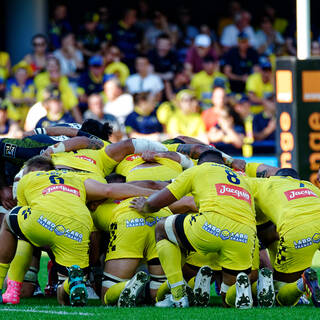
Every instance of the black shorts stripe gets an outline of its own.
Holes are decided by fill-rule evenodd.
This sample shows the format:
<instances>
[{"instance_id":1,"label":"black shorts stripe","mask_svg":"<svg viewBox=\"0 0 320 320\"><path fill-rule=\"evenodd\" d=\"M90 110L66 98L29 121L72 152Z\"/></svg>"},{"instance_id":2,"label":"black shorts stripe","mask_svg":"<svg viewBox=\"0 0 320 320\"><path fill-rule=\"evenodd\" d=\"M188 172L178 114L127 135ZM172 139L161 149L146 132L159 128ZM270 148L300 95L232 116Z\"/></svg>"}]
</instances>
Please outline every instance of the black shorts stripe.
<instances>
[{"instance_id":1,"label":"black shorts stripe","mask_svg":"<svg viewBox=\"0 0 320 320\"><path fill-rule=\"evenodd\" d=\"M14 234L22 240L27 241L29 242L22 232L18 223L18 214L20 210L23 207L19 206L14 208L13 208L9 214L9 222L11 230L15 233Z\"/></svg>"},{"instance_id":2,"label":"black shorts stripe","mask_svg":"<svg viewBox=\"0 0 320 320\"><path fill-rule=\"evenodd\" d=\"M175 226L176 232L184 248L190 251L196 251L190 243L185 234L183 223L184 225L184 220L188 214L179 214L175 220Z\"/></svg>"}]
</instances>

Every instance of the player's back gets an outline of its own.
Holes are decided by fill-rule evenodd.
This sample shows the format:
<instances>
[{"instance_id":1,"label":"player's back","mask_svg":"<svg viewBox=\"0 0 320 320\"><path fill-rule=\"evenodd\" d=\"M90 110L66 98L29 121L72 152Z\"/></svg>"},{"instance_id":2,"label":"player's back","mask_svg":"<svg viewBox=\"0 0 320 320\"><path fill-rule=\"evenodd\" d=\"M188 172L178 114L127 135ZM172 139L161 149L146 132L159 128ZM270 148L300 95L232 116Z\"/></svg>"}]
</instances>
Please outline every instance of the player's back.
<instances>
[{"instance_id":1,"label":"player's back","mask_svg":"<svg viewBox=\"0 0 320 320\"><path fill-rule=\"evenodd\" d=\"M186 194L191 191L194 197L196 203L201 213L210 212L221 214L234 220L251 226L255 226L255 217L253 200L251 194L250 188L242 176L234 172L228 167L224 165L211 162L206 162L183 172L176 180L179 184L181 189L177 192L180 199L182 194ZM169 190L172 191L169 185ZM172 193L175 195L176 191ZM180 178L181 182L179 183Z\"/></svg>"},{"instance_id":2,"label":"player's back","mask_svg":"<svg viewBox=\"0 0 320 320\"><path fill-rule=\"evenodd\" d=\"M31 172L21 178L18 184L17 193L18 204L22 206L29 206L33 209L45 212L49 212L80 221L88 221L88 225L92 224L91 220L90 213L86 206L86 193L84 181L92 176L84 173L78 173L62 170L53 170L51 171L39 171Z\"/></svg>"},{"instance_id":3,"label":"player's back","mask_svg":"<svg viewBox=\"0 0 320 320\"><path fill-rule=\"evenodd\" d=\"M311 183L307 181L300 180L288 177L277 176L273 176L269 178L247 178L253 192L256 205L263 213L267 217L274 223L277 225L277 229L285 228L287 231L291 228L307 221L311 221L320 217L320 190Z\"/></svg>"}]
</instances>

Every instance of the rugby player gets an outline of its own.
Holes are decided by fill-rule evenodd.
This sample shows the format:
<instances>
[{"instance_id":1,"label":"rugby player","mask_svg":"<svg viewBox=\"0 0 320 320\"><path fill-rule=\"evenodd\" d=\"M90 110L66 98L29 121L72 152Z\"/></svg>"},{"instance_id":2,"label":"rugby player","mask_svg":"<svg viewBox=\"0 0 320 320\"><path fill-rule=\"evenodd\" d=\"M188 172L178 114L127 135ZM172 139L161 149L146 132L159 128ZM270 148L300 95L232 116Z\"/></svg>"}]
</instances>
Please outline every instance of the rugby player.
<instances>
[{"instance_id":1,"label":"rugby player","mask_svg":"<svg viewBox=\"0 0 320 320\"><path fill-rule=\"evenodd\" d=\"M199 158L198 165L185 171L170 185L147 199L143 198L137 198L132 201L132 207L143 213L154 212L178 200L191 191L200 213L195 215L174 215L160 221L156 227L156 245L160 261L171 287L171 295L164 306L188 307L189 303L186 294L181 267L181 252L179 247L193 251L197 251L205 254L211 252L219 252L219 259L223 272L223 280L221 291L224 297L230 287L236 282L237 289L236 306L240 308L250 308L252 304L251 288L247 274L251 272L253 250L256 232L254 205L251 199L250 189L242 177L225 166L221 154L215 151L205 151Z\"/></svg>"},{"instance_id":2,"label":"rugby player","mask_svg":"<svg viewBox=\"0 0 320 320\"><path fill-rule=\"evenodd\" d=\"M98 181L105 181L98 176L81 172L73 172L62 170L55 170L52 162L45 158L38 156L27 161L22 177L18 184L17 195L19 206L14 208L3 222L0 234L0 240L7 245L0 248L0 288L2 289L4 278L16 251L17 237L27 241L38 247L49 247L53 253L56 262L60 267L60 277L67 276L65 267L71 267L69 281L65 281L63 286L58 288L58 299L61 304L67 304L70 291L70 303L74 305L86 303L86 290L82 280L82 269L86 269L89 265L88 251L89 247L89 237L93 223L88 209L86 205L86 200L99 200L107 198L112 198L120 200L139 194L150 195L153 191L135 186L119 184L108 185ZM14 294L18 300L21 284L8 279L7 296L3 295L3 302L11 302ZM71 287L69 292L69 282Z\"/></svg>"}]
</instances>

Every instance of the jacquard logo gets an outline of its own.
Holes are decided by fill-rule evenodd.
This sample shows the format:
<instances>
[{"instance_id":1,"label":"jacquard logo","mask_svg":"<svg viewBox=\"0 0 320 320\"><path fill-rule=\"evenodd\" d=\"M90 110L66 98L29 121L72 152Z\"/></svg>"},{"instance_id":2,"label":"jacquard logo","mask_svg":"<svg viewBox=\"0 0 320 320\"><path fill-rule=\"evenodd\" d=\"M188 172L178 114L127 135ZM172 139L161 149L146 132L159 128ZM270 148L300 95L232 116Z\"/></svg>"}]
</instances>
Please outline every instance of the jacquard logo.
<instances>
[{"instance_id":1,"label":"jacquard logo","mask_svg":"<svg viewBox=\"0 0 320 320\"><path fill-rule=\"evenodd\" d=\"M77 158L93 163L91 164L96 164L96 161L93 159L89 157L82 155L80 156L76 156L76 158Z\"/></svg>"},{"instance_id":2,"label":"jacquard logo","mask_svg":"<svg viewBox=\"0 0 320 320\"><path fill-rule=\"evenodd\" d=\"M289 201L301 198L310 197L317 197L317 196L314 192L309 189L305 188L301 189L290 190L283 193L285 194L285 195L288 201Z\"/></svg>"},{"instance_id":3,"label":"jacquard logo","mask_svg":"<svg viewBox=\"0 0 320 320\"><path fill-rule=\"evenodd\" d=\"M67 185L61 184L56 184L58 185L53 185L46 188L42 191L42 194L45 195L49 194L53 192L60 191L70 193L79 197L80 197L80 191L77 189L73 187Z\"/></svg>"},{"instance_id":4,"label":"jacquard logo","mask_svg":"<svg viewBox=\"0 0 320 320\"><path fill-rule=\"evenodd\" d=\"M215 185L217 193L220 197L222 195L227 196L231 196L237 199L246 201L248 203L251 205L251 196L249 192L243 188L226 184L217 184Z\"/></svg>"},{"instance_id":5,"label":"jacquard logo","mask_svg":"<svg viewBox=\"0 0 320 320\"><path fill-rule=\"evenodd\" d=\"M137 154L134 154L129 156L125 159L128 161L133 161L137 159L142 158L141 156Z\"/></svg>"}]
</instances>

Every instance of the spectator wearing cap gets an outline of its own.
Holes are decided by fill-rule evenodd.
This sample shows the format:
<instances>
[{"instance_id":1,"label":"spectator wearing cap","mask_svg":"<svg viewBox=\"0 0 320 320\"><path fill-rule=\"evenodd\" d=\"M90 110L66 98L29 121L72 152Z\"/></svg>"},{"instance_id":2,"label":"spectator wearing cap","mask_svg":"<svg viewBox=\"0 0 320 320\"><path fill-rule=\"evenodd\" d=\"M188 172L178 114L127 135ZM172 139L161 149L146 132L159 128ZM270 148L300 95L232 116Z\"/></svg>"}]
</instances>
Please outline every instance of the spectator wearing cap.
<instances>
[{"instance_id":1,"label":"spectator wearing cap","mask_svg":"<svg viewBox=\"0 0 320 320\"><path fill-rule=\"evenodd\" d=\"M141 35L140 31L136 26L137 17L137 13L136 9L130 7L124 9L121 20L117 23L112 26L110 32L107 36L107 39L111 41L116 46L120 49L124 56L123 62L129 67L130 71L133 71L134 67L134 63L137 56L142 36Z\"/></svg>"},{"instance_id":2,"label":"spectator wearing cap","mask_svg":"<svg viewBox=\"0 0 320 320\"><path fill-rule=\"evenodd\" d=\"M229 88L229 82L225 75L219 71L219 62L210 56L206 56L203 61L203 70L197 73L192 77L190 85L191 89L194 90L196 96L200 103L202 109L206 109L212 106L212 102L211 104L212 89L215 79L219 78L223 80L225 86Z\"/></svg>"},{"instance_id":3,"label":"spectator wearing cap","mask_svg":"<svg viewBox=\"0 0 320 320\"><path fill-rule=\"evenodd\" d=\"M82 116L78 107L78 100L71 87L68 78L65 76L61 75L60 68L60 64L58 59L54 56L50 56L47 61L46 71L38 74L34 79L35 86L37 91L37 97L36 97L38 101L43 101L44 97L44 89L50 85L56 85L58 88L61 95L61 99L64 109L71 112L75 120L80 123L82 122Z\"/></svg>"},{"instance_id":4,"label":"spectator wearing cap","mask_svg":"<svg viewBox=\"0 0 320 320\"><path fill-rule=\"evenodd\" d=\"M104 64L103 58L98 55L90 57L88 64L89 66L87 71L81 74L78 83L78 87L77 92L81 105L81 109L84 110L87 108L87 97L94 93L102 93L103 91Z\"/></svg>"},{"instance_id":5,"label":"spectator wearing cap","mask_svg":"<svg viewBox=\"0 0 320 320\"><path fill-rule=\"evenodd\" d=\"M258 70L257 66L259 57L257 51L251 47L248 40L248 36L245 32L241 32L238 37L238 45L227 52L222 60L224 65L224 72L228 78L230 82L231 91L239 93L244 93L246 81L248 77L254 70Z\"/></svg>"},{"instance_id":6,"label":"spectator wearing cap","mask_svg":"<svg viewBox=\"0 0 320 320\"><path fill-rule=\"evenodd\" d=\"M210 37L206 34L200 34L195 37L194 46L190 47L187 53L185 62L185 66L188 71L190 74L195 73L197 73L203 70L203 60L204 58L209 56L213 58L215 60L217 60L217 56L213 48L212 47L212 42Z\"/></svg>"},{"instance_id":7,"label":"spectator wearing cap","mask_svg":"<svg viewBox=\"0 0 320 320\"><path fill-rule=\"evenodd\" d=\"M247 78L246 85L246 90L252 105L251 111L256 114L263 110L263 101L266 95L274 92L274 88L271 63L267 60L261 62L259 71L252 74Z\"/></svg>"},{"instance_id":8,"label":"spectator wearing cap","mask_svg":"<svg viewBox=\"0 0 320 320\"><path fill-rule=\"evenodd\" d=\"M36 123L36 128L44 128L49 126L53 126L58 124L69 123L74 123L75 121L74 119L69 112L64 111L62 102L61 102L59 90L53 90L44 102L43 104L44 106L47 110L47 115L39 120L37 124Z\"/></svg>"},{"instance_id":9,"label":"spectator wearing cap","mask_svg":"<svg viewBox=\"0 0 320 320\"><path fill-rule=\"evenodd\" d=\"M122 54L120 50L117 46L111 45L113 46L109 47L104 57L105 63L105 68L104 73L108 75L115 75L120 81L122 86L123 85L124 86L127 79L130 74L130 73L129 69L127 65L121 61L121 58Z\"/></svg>"},{"instance_id":10,"label":"spectator wearing cap","mask_svg":"<svg viewBox=\"0 0 320 320\"><path fill-rule=\"evenodd\" d=\"M76 42L75 37L73 33L67 33L62 36L61 48L56 50L53 54L59 60L61 69L61 74L67 76L70 81L77 79L79 75L79 71L84 68L84 61L83 56L81 51L76 48Z\"/></svg>"},{"instance_id":11,"label":"spectator wearing cap","mask_svg":"<svg viewBox=\"0 0 320 320\"><path fill-rule=\"evenodd\" d=\"M172 48L171 38L166 34L163 33L158 36L156 43L156 47L150 51L149 50L148 56L150 63L153 65L155 73L160 76L160 78L164 81L172 80L177 67L178 62L178 58L175 52Z\"/></svg>"},{"instance_id":12,"label":"spectator wearing cap","mask_svg":"<svg viewBox=\"0 0 320 320\"><path fill-rule=\"evenodd\" d=\"M160 141L162 134L163 130L162 126L157 117L156 108L157 102L152 94L147 92L143 93L138 93L134 95L134 103L135 107L134 111L127 116L125 123L127 133L130 138L146 138L151 140Z\"/></svg>"},{"instance_id":13,"label":"spectator wearing cap","mask_svg":"<svg viewBox=\"0 0 320 320\"><path fill-rule=\"evenodd\" d=\"M113 130L113 132L110 138L109 138L111 142L117 142L121 140L123 135L120 124L116 117L110 114L104 113L103 108L104 110L103 100L101 95L97 94L93 94L88 97L88 110L84 113L83 118L84 120L91 119L96 120L102 123L103 124L107 122L112 126Z\"/></svg>"},{"instance_id":14,"label":"spectator wearing cap","mask_svg":"<svg viewBox=\"0 0 320 320\"><path fill-rule=\"evenodd\" d=\"M23 127L24 122L30 107L35 101L35 86L33 81L30 77L32 73L29 65L25 61L21 61L21 62L14 66L13 69L14 77L9 79L8 79L6 87L6 95L7 99L11 102L8 108L8 115L9 119L16 121Z\"/></svg>"},{"instance_id":15,"label":"spectator wearing cap","mask_svg":"<svg viewBox=\"0 0 320 320\"><path fill-rule=\"evenodd\" d=\"M133 94L137 93L146 92L150 92L157 95L157 99L160 100L162 90L164 89L164 85L162 79L157 75L152 73L152 67L147 56L140 55L136 59L135 65L137 73L134 74L128 77L126 84L129 93Z\"/></svg>"},{"instance_id":16,"label":"spectator wearing cap","mask_svg":"<svg viewBox=\"0 0 320 320\"><path fill-rule=\"evenodd\" d=\"M167 123L163 123L166 129L166 132L171 139L179 135L183 135L191 137L196 138L205 143L209 142L208 141L206 135L204 123L199 113L199 107L198 102L194 94L191 90L183 90L177 94L176 103L176 109L172 113L167 119Z\"/></svg>"},{"instance_id":17,"label":"spectator wearing cap","mask_svg":"<svg viewBox=\"0 0 320 320\"><path fill-rule=\"evenodd\" d=\"M39 73L45 71L46 66L48 57L47 50L48 45L47 44L47 39L45 35L41 34L37 34L32 37L32 41L33 51L25 56L24 59L30 66L32 70L32 75L35 76Z\"/></svg>"},{"instance_id":18,"label":"spectator wearing cap","mask_svg":"<svg viewBox=\"0 0 320 320\"><path fill-rule=\"evenodd\" d=\"M4 100L0 99L0 138L13 138L18 139L22 138L23 132L19 126L17 122L8 119L7 110L7 105Z\"/></svg>"},{"instance_id":19,"label":"spectator wearing cap","mask_svg":"<svg viewBox=\"0 0 320 320\"><path fill-rule=\"evenodd\" d=\"M264 107L263 111L255 115L253 119L253 129L255 141L271 141L275 142L276 118L276 110L275 97L273 93L269 93L271 94L266 94L265 98L263 101L263 107Z\"/></svg>"},{"instance_id":20,"label":"spectator wearing cap","mask_svg":"<svg viewBox=\"0 0 320 320\"><path fill-rule=\"evenodd\" d=\"M232 47L238 46L238 38L240 33L245 32L248 38L249 44L254 47L256 46L256 41L254 29L250 25L251 18L251 14L247 11L241 11L235 15L234 20L234 24L229 25L224 28L220 40L220 42L223 47L224 51L228 51Z\"/></svg>"},{"instance_id":21,"label":"spectator wearing cap","mask_svg":"<svg viewBox=\"0 0 320 320\"><path fill-rule=\"evenodd\" d=\"M115 77L113 77L104 83L104 93L107 101L104 107L104 113L113 115L117 118L119 122L124 130L124 123L126 118L134 109L134 105L132 95L125 93L120 81Z\"/></svg>"},{"instance_id":22,"label":"spectator wearing cap","mask_svg":"<svg viewBox=\"0 0 320 320\"><path fill-rule=\"evenodd\" d=\"M102 35L98 33L99 14L92 12L87 12L85 16L85 20L83 25L80 28L79 35L78 33L77 40L78 46L81 51L86 58L99 54L100 49L101 51Z\"/></svg>"}]
</instances>

